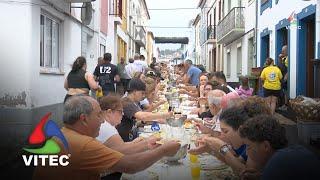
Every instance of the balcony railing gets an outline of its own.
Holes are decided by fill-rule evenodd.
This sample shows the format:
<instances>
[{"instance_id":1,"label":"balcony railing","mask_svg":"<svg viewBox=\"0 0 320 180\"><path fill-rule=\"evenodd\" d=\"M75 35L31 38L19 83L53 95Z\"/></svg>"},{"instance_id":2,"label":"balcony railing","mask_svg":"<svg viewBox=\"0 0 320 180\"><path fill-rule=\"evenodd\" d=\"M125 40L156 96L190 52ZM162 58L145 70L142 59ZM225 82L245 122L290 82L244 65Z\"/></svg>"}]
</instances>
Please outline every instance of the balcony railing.
<instances>
[{"instance_id":1,"label":"balcony railing","mask_svg":"<svg viewBox=\"0 0 320 180\"><path fill-rule=\"evenodd\" d=\"M146 43L146 32L144 28L142 27L144 26L136 26L135 33L135 42L141 46L145 47Z\"/></svg>"},{"instance_id":2,"label":"balcony railing","mask_svg":"<svg viewBox=\"0 0 320 180\"><path fill-rule=\"evenodd\" d=\"M122 0L109 0L109 15L112 15L122 18Z\"/></svg>"},{"instance_id":3,"label":"balcony railing","mask_svg":"<svg viewBox=\"0 0 320 180\"><path fill-rule=\"evenodd\" d=\"M216 39L216 26L214 25L209 25L207 28L207 40L214 39Z\"/></svg>"},{"instance_id":4,"label":"balcony railing","mask_svg":"<svg viewBox=\"0 0 320 180\"><path fill-rule=\"evenodd\" d=\"M208 28L204 27L200 30L200 45L203 45L207 40L207 29Z\"/></svg>"},{"instance_id":5,"label":"balcony railing","mask_svg":"<svg viewBox=\"0 0 320 180\"><path fill-rule=\"evenodd\" d=\"M235 7L220 21L217 27L217 39L219 43L227 44L227 43L231 42L236 39L242 36L245 32L244 10L244 8L242 7Z\"/></svg>"}]
</instances>

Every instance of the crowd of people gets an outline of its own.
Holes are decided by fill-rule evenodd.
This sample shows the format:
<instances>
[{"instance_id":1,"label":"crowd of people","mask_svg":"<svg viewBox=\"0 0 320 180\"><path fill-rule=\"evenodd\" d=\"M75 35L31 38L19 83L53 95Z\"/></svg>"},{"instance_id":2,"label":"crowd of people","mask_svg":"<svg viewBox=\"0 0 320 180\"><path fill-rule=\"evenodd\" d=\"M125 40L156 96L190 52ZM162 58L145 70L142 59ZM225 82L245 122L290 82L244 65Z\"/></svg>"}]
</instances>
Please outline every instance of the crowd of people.
<instances>
[{"instance_id":1,"label":"crowd of people","mask_svg":"<svg viewBox=\"0 0 320 180\"><path fill-rule=\"evenodd\" d=\"M204 68L193 65L192 60L187 60L180 64L171 67L166 63L160 63L153 57L152 63L148 66L143 55L136 55L126 63L122 57L118 65L111 64L112 57L110 53L106 53L99 61L93 74L87 71L85 58L79 56L74 63L64 85L67 91L64 108L62 132L69 143L68 153L66 149L61 153L70 154L70 165L66 167L38 167L33 175L39 179L57 178L68 179L120 179L122 173L133 173L144 170L163 157L174 155L180 147L179 142L171 140L167 141L162 145L155 143L160 139L153 136L146 138L138 137L138 128L153 122L166 123L166 119L174 116L174 112L153 112L167 100L158 96L164 88L160 82L174 75L180 94L187 94L192 102L198 106L190 112L200 117L201 121L193 119L192 121L200 135L196 140L196 147L189 150L189 154L196 154L209 153L225 163L233 169L234 173L243 179L312 179L320 176L318 169L320 162L319 158L304 147L299 145L289 146L284 128L274 116L276 98L280 94L282 73L273 63L271 58L267 58L266 65L261 74L261 78L264 82L265 98L253 96L253 90L249 85L247 77L240 78L241 86L234 88L229 86L223 72L206 72ZM90 97L89 91L103 91L103 97L98 98Z\"/></svg>"}]
</instances>

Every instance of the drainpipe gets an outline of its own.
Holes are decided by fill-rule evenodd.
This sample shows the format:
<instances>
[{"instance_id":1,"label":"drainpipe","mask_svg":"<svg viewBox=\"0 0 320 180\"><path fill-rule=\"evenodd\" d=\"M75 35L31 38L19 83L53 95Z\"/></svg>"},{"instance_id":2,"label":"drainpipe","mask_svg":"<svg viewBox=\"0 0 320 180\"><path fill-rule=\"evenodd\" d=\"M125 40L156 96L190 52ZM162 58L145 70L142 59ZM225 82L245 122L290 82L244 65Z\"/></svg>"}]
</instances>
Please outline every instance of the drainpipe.
<instances>
[{"instance_id":1,"label":"drainpipe","mask_svg":"<svg viewBox=\"0 0 320 180\"><path fill-rule=\"evenodd\" d=\"M256 38L255 43L255 50L256 62L256 66L257 68L258 60L258 53L257 55L258 49L258 15L259 17L258 10L258 0L256 0L256 16L255 31L255 40Z\"/></svg>"}]
</instances>

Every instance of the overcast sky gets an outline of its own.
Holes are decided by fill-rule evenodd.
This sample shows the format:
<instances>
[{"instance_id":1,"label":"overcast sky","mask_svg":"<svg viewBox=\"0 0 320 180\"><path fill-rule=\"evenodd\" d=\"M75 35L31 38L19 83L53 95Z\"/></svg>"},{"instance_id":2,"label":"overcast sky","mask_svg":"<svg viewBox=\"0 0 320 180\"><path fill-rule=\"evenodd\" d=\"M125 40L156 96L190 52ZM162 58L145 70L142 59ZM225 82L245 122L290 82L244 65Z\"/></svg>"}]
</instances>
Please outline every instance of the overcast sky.
<instances>
[{"instance_id":1,"label":"overcast sky","mask_svg":"<svg viewBox=\"0 0 320 180\"><path fill-rule=\"evenodd\" d=\"M154 27L154 26L159 27L187 27L190 21L196 17L200 10L195 9L187 10L172 10L168 11L160 10L149 10L150 15L150 19L148 25ZM196 8L199 0L146 0L148 9L163 9L168 8L166 9L177 8ZM180 37L187 36L191 33L191 29L183 28L178 29L158 28L147 28L153 32L155 37L159 36L170 37ZM160 49L166 48L175 49L180 47L180 45L170 45L167 44L163 45L159 45Z\"/></svg>"}]
</instances>

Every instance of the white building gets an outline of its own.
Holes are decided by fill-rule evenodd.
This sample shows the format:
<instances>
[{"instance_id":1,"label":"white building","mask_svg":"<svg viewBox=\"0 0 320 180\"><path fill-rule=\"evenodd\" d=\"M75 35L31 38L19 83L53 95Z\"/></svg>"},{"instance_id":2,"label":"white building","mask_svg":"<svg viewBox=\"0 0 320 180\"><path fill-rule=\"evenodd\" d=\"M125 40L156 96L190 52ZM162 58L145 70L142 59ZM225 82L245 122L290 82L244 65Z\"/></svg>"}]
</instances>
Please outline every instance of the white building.
<instances>
[{"instance_id":1,"label":"white building","mask_svg":"<svg viewBox=\"0 0 320 180\"><path fill-rule=\"evenodd\" d=\"M200 57L201 52L200 39L200 14L198 14L194 20L192 26L193 24L194 38L194 42L195 40L194 45L193 55L195 62L195 64L201 64L202 60L201 62L201 55Z\"/></svg>"},{"instance_id":2,"label":"white building","mask_svg":"<svg viewBox=\"0 0 320 180\"><path fill-rule=\"evenodd\" d=\"M281 52L282 45L288 45L289 67L289 82L288 86L290 98L293 98L298 95L304 95L312 97L319 96L319 87L320 77L314 74L312 59L319 58L320 38L320 29L319 6L318 9L318 16L316 10L316 0L305 1L301 0L290 0L290 2L282 0L263 0L258 2L258 29L259 29L257 41L257 56L259 59L256 64L263 67L266 57L271 57L278 63L278 56ZM315 88L317 86L317 91Z\"/></svg>"},{"instance_id":3,"label":"white building","mask_svg":"<svg viewBox=\"0 0 320 180\"><path fill-rule=\"evenodd\" d=\"M4 1L0 2L0 12L1 32L0 37L2 45L0 49L1 60L0 61L1 70L0 75L1 80L0 97L1 137L8 137L6 138L1 138L2 150L7 152L2 153L6 160L16 156L18 151L20 151L27 138L34 127L46 113L52 112L51 119L61 123L62 121L63 101L66 94L63 84L66 76L69 72L72 64L77 57L81 55L87 57L88 70L92 71L96 64L96 59L99 55L99 14L100 1L92 2L93 12L91 23L87 26L81 21L80 14L81 8L72 8L82 6L82 4L70 4L70 0L18 0L14 1Z\"/></svg>"},{"instance_id":4,"label":"white building","mask_svg":"<svg viewBox=\"0 0 320 180\"><path fill-rule=\"evenodd\" d=\"M224 1L223 10L223 18L219 22L217 26L217 39L218 43L224 45L224 66L223 70L226 76L228 82L239 82L239 76L251 74L251 68L255 66L255 41L256 9L256 0L242 1L230 1Z\"/></svg>"}]
</instances>

